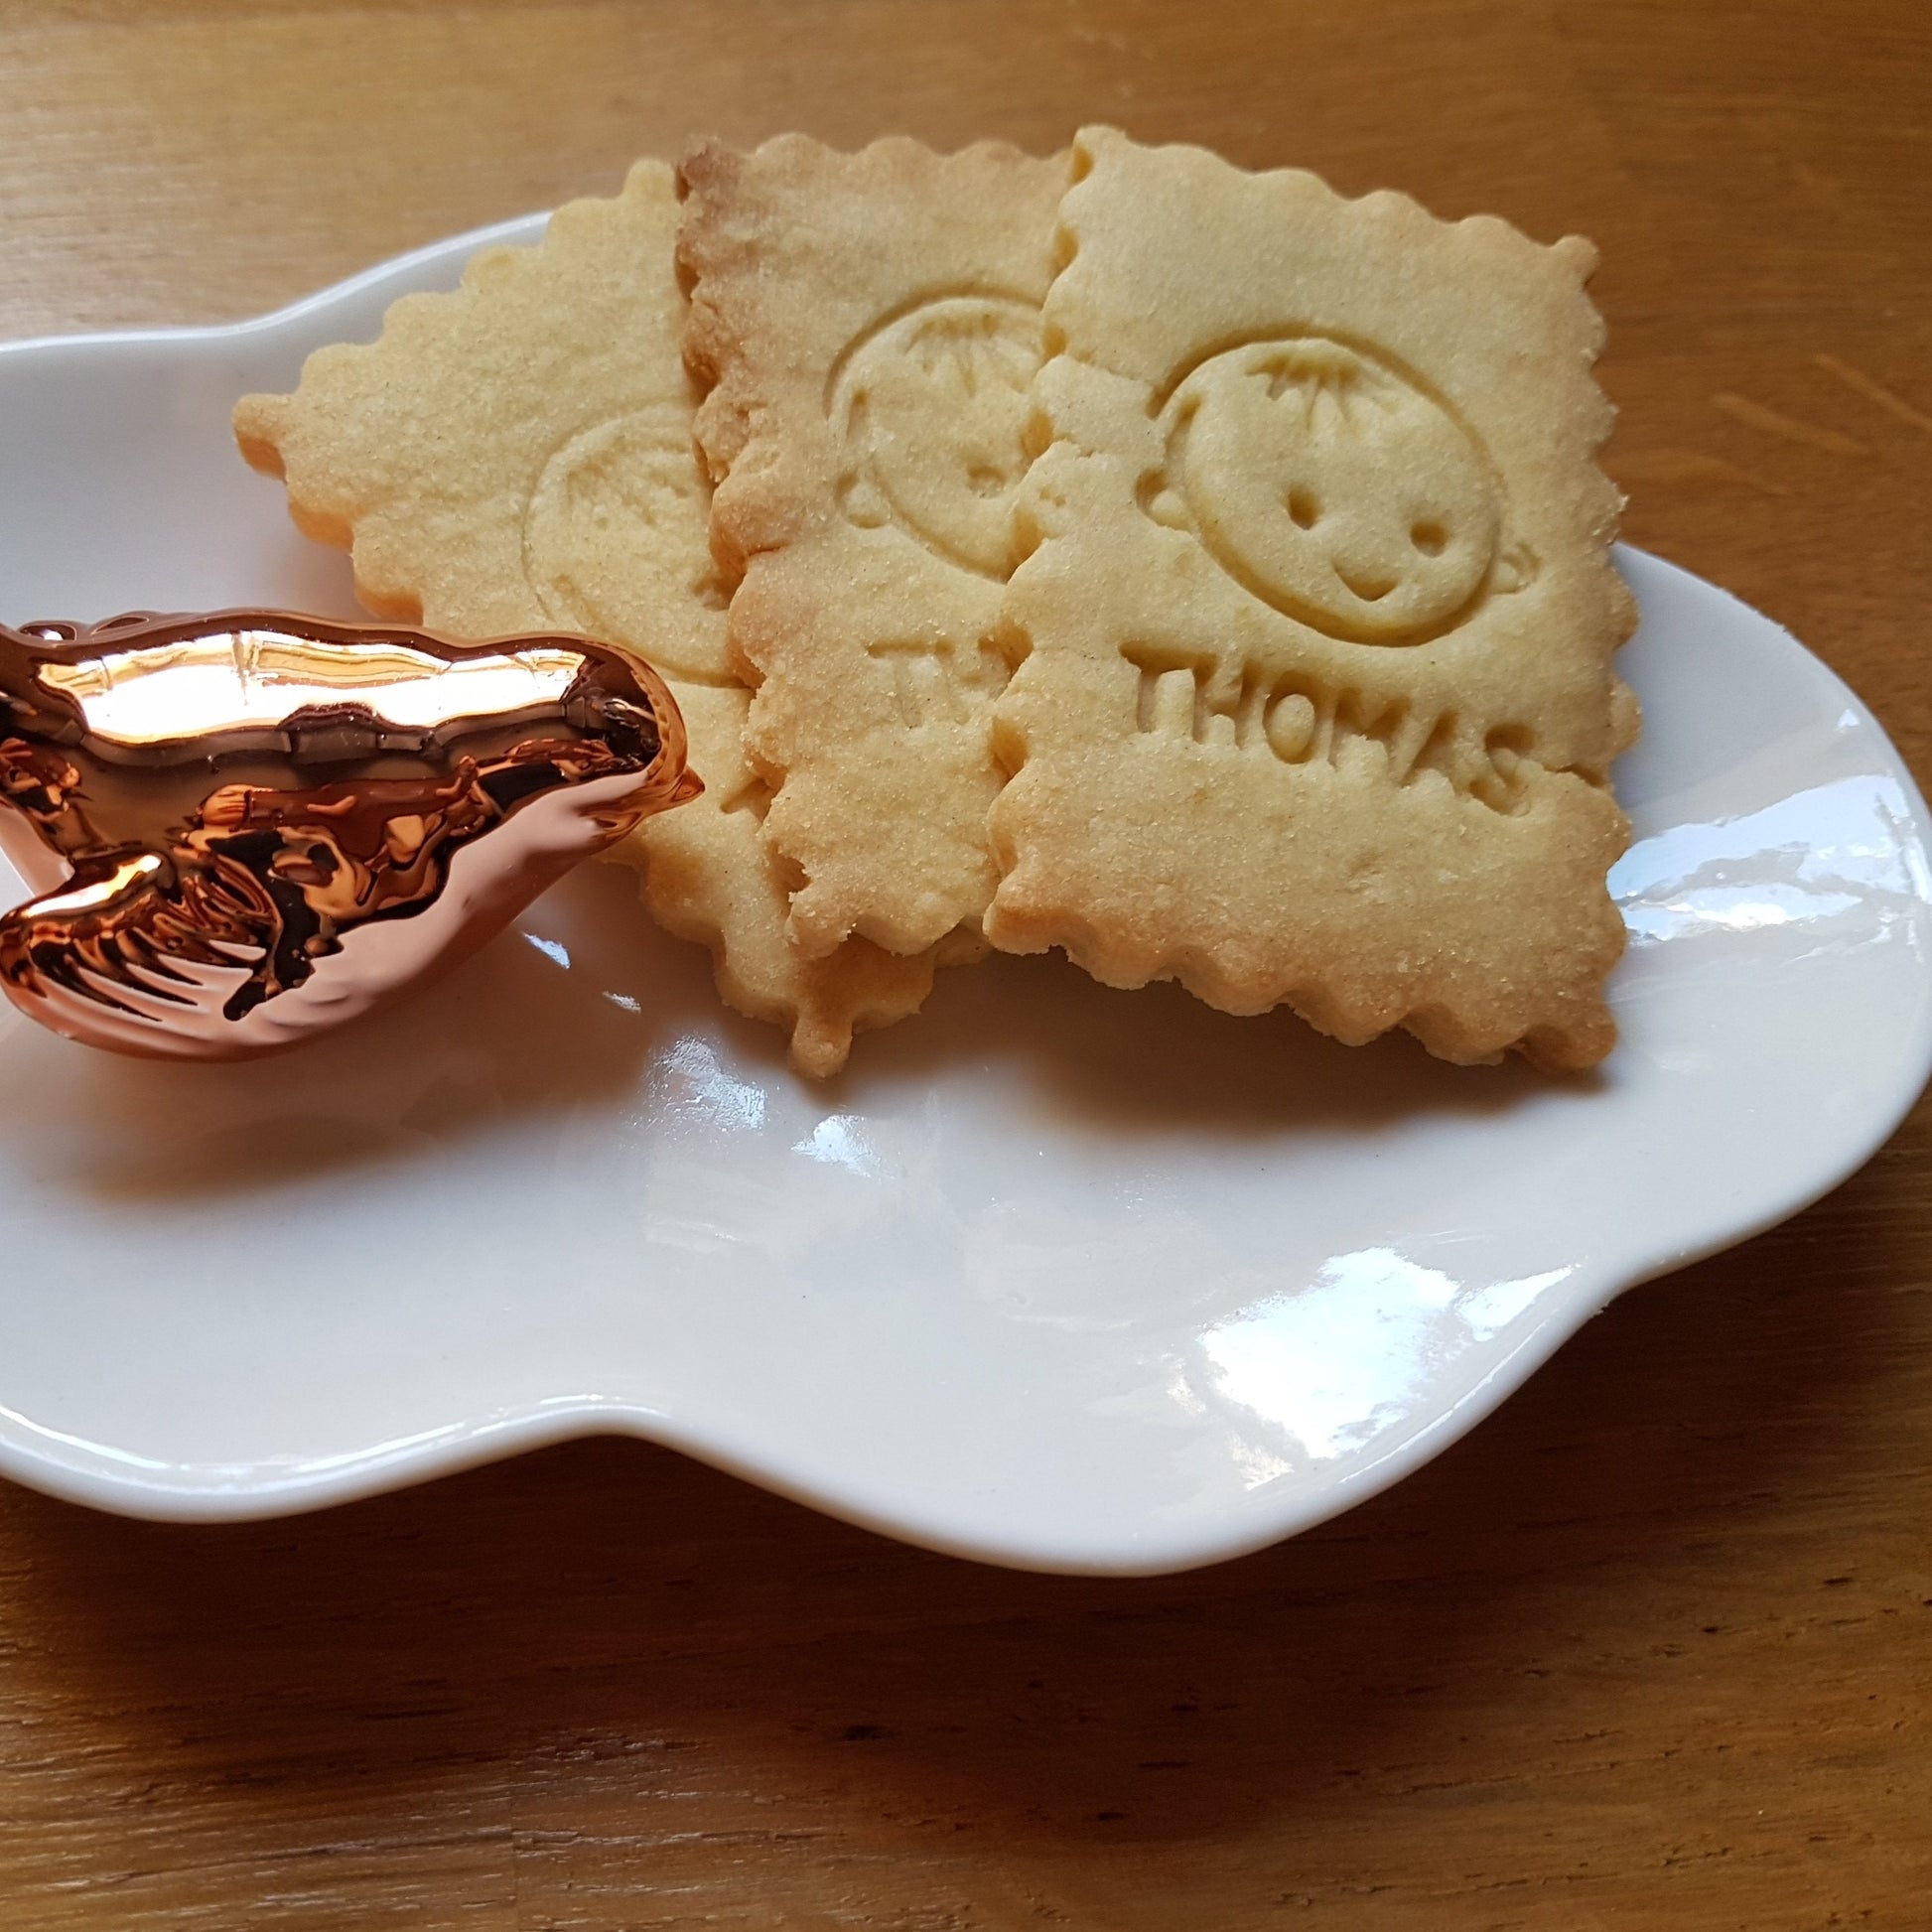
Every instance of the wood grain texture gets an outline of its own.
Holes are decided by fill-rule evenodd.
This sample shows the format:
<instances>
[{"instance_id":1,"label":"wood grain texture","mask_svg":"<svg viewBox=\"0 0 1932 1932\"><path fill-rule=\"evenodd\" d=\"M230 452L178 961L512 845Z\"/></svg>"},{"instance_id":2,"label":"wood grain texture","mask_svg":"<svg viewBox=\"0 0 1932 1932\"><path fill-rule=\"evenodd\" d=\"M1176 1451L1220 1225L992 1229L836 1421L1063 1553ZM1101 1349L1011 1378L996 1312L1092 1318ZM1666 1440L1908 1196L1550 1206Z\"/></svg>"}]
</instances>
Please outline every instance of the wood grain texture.
<instances>
[{"instance_id":1,"label":"wood grain texture","mask_svg":"<svg viewBox=\"0 0 1932 1932\"><path fill-rule=\"evenodd\" d=\"M1193 1577L1128 1584L1027 1579L905 1551L637 1446L586 1444L316 1518L220 1531L136 1526L0 1489L0 1923L10 1928L1107 1928L1143 1932L1290 1926L1384 1932L1924 1932L1932 1913L1932 1119L1923 1108L1867 1171L1783 1230L1622 1301L1477 1434L1396 1491L1297 1543ZM1862 689L1923 773L1932 736L1925 604L1932 474L1932 17L1918 0L732 0L653 5L76 4L0 9L0 335L244 315L436 235L615 185L632 154L796 126L846 144L900 127L944 145L1000 134L1044 152L1086 118L1321 170L1347 191L1402 185L1446 214L1494 207L1542 238L1581 228L1599 240L1628 533L1784 621Z\"/></svg>"}]
</instances>

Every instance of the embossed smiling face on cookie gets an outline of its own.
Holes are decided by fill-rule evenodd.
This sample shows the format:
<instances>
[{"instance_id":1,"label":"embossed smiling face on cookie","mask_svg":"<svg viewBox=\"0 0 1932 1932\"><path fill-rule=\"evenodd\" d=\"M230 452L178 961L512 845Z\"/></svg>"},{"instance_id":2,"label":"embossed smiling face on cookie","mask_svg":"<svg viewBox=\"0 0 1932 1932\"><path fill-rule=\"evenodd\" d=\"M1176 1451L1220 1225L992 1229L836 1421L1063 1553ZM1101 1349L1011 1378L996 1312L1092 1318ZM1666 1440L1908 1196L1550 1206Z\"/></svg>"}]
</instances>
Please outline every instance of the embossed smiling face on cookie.
<instances>
[{"instance_id":1,"label":"embossed smiling face on cookie","mask_svg":"<svg viewBox=\"0 0 1932 1932\"><path fill-rule=\"evenodd\" d=\"M689 408L673 401L593 420L553 450L531 488L523 526L522 571L548 621L646 653L668 673L709 681L722 665L726 602L709 549L709 496L691 445Z\"/></svg>"},{"instance_id":2,"label":"embossed smiling face on cookie","mask_svg":"<svg viewBox=\"0 0 1932 1932\"><path fill-rule=\"evenodd\" d=\"M1522 571L1518 562L1497 573L1503 507L1492 472L1467 427L1423 385L1364 349L1327 338L1311 336L1245 345L1205 359L1179 384L1164 412L1169 459L1151 509L1159 520L1191 529L1224 569L1256 597L1327 635L1367 643L1399 646L1424 642L1454 626L1485 587L1513 588Z\"/></svg>"},{"instance_id":3,"label":"embossed smiling face on cookie","mask_svg":"<svg viewBox=\"0 0 1932 1932\"><path fill-rule=\"evenodd\" d=\"M866 528L894 523L951 564L1002 580L1011 568L1013 496L1028 467L1022 444L1030 384L1040 359L1040 324L1036 308L998 296L953 296L927 302L876 330L851 349L833 383L828 409L846 455L839 494L849 517Z\"/></svg>"}]
</instances>

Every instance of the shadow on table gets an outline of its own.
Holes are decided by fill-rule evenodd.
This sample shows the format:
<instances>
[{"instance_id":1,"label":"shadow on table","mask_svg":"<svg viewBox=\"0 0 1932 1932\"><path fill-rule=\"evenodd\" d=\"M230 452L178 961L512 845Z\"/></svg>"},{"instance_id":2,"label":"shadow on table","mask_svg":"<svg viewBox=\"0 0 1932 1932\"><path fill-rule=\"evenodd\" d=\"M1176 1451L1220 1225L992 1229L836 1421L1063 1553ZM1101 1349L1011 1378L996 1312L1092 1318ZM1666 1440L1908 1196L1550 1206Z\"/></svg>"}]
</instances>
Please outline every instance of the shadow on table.
<instances>
[{"instance_id":1,"label":"shadow on table","mask_svg":"<svg viewBox=\"0 0 1932 1932\"><path fill-rule=\"evenodd\" d=\"M1549 1730L1656 1694L1663 1660L1685 1650L1720 1672L1732 1609L1761 1623L1766 1598L1820 1587L1796 1525L1859 1464L1861 1419L1903 1343L1914 1300L1891 1292L1916 1266L1901 1216L1870 1170L1791 1227L1623 1301L1468 1440L1393 1491L1298 1541L1203 1573L1134 1582L1030 1577L918 1553L823 1519L661 1450L626 1443L585 1443L311 1518L211 1530L128 1524L9 1491L2 1534L20 1577L6 1620L35 1663L35 1698L93 1713L92 1736L168 1799L218 1786L222 1813L301 1838L449 1813L448 1830L472 1828L471 1794L486 1785L518 1818L624 1819L628 1885L647 1888L668 1868L642 1848L652 1832L845 1831L919 1856L967 1857L959 1833L985 1829L981 1863L1016 1845L1094 1869L1105 1847L1166 1847L1146 1882L1185 1885L1190 1854L1267 1824L1275 1863L1343 1858L1366 1824L1449 1786L1507 1788L1561 1751Z\"/></svg>"}]
</instances>

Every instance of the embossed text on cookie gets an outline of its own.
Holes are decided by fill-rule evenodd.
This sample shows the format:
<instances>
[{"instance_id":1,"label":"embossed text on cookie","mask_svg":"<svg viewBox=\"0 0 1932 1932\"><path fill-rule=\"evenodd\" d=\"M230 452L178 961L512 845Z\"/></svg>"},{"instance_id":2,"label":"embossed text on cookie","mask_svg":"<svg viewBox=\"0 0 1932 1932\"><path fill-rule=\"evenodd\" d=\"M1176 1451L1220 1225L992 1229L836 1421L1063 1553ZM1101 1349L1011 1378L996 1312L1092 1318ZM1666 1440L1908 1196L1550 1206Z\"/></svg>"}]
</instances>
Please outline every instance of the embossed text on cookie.
<instances>
[{"instance_id":1,"label":"embossed text on cookie","mask_svg":"<svg viewBox=\"0 0 1932 1932\"><path fill-rule=\"evenodd\" d=\"M987 638L958 649L950 638L929 641L888 641L867 645L868 656L887 668L891 676L895 711L899 723L910 730L934 723L966 724L982 717L1012 675L1006 660Z\"/></svg>"},{"instance_id":2,"label":"embossed text on cookie","mask_svg":"<svg viewBox=\"0 0 1932 1932\"><path fill-rule=\"evenodd\" d=\"M1419 710L1403 697L1335 686L1292 671L1272 675L1251 660L1129 642L1120 654L1137 669L1136 725L1137 731L1237 753L1269 755L1284 765L1335 765L1366 753L1383 760L1393 783L1412 784L1426 771L1438 772L1460 794L1506 814L1521 809L1528 799L1520 767L1529 757L1529 736L1519 727L1505 726L1482 733L1472 730L1455 712Z\"/></svg>"}]
</instances>

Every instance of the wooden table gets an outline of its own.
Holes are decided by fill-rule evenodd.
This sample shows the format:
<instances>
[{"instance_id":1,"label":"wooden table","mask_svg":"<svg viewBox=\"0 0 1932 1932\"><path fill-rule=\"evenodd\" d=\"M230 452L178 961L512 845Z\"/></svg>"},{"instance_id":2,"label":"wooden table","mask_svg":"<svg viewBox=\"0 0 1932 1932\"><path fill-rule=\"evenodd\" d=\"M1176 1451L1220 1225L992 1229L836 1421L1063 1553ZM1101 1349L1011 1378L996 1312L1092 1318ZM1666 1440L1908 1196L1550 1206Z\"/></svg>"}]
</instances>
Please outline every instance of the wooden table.
<instances>
[{"instance_id":1,"label":"wooden table","mask_svg":"<svg viewBox=\"0 0 1932 1932\"><path fill-rule=\"evenodd\" d=\"M1399 1489L1294 1544L1195 1576L1132 1583L1035 1579L905 1551L638 1445L588 1444L309 1519L203 1532L138 1525L0 1490L0 1922L9 1927L903 1928L1374 1928L1374 1932L1800 1932L1932 1926L1932 1137L1924 1109L1864 1173L1784 1229L1622 1301L1472 1437ZM0 335L244 316L428 238L616 184L632 154L800 126L843 143L901 126L943 145L994 132L1045 150L1085 118L1321 170L1345 190L1404 185L1447 215L1493 207L1545 239L1576 227L1599 239L1628 536L1721 582L1791 626L1865 694L1922 771L1932 739L1927 567L1932 551L1932 15L1920 0L1193 0L1191 5L853 0L471 6L16 0L0 12Z\"/></svg>"}]
</instances>

